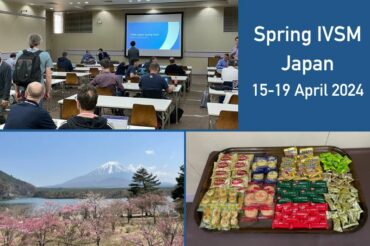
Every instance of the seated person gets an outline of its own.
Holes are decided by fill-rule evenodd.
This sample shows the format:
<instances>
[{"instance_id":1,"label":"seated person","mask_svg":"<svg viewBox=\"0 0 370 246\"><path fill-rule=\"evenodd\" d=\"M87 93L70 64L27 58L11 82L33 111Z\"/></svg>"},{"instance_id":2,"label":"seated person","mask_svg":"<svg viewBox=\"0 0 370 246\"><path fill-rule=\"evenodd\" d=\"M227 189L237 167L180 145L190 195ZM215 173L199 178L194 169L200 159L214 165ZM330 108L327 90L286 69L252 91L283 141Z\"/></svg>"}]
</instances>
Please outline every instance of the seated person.
<instances>
[{"instance_id":1,"label":"seated person","mask_svg":"<svg viewBox=\"0 0 370 246\"><path fill-rule=\"evenodd\" d=\"M45 94L45 89L44 85L38 82L31 82L27 87L25 92L26 100L12 106L7 119L4 129L56 129L56 126L48 112L39 106L40 101L44 98Z\"/></svg>"},{"instance_id":2,"label":"seated person","mask_svg":"<svg viewBox=\"0 0 370 246\"><path fill-rule=\"evenodd\" d=\"M216 66L217 70L221 70L227 67L228 67L229 58L229 54L225 54L223 58L219 60Z\"/></svg>"},{"instance_id":3,"label":"seated person","mask_svg":"<svg viewBox=\"0 0 370 246\"><path fill-rule=\"evenodd\" d=\"M95 60L94 58L88 50L86 50L86 52L83 56L81 62L81 64L87 63L91 63L94 62L95 64Z\"/></svg>"},{"instance_id":4,"label":"seated person","mask_svg":"<svg viewBox=\"0 0 370 246\"><path fill-rule=\"evenodd\" d=\"M163 96L163 90L164 90L168 93L172 93L173 91L173 86L169 86L165 79L163 78L158 74L160 66L156 63L152 63L149 68L150 73L141 77L139 84L140 89L143 91L143 97L154 98L162 98Z\"/></svg>"},{"instance_id":5,"label":"seated person","mask_svg":"<svg viewBox=\"0 0 370 246\"><path fill-rule=\"evenodd\" d=\"M175 58L172 57L169 59L170 65L167 66L165 70L165 74L169 75L182 76L186 75L186 73L183 69L182 67L177 65L176 62Z\"/></svg>"},{"instance_id":6,"label":"seated person","mask_svg":"<svg viewBox=\"0 0 370 246\"><path fill-rule=\"evenodd\" d=\"M147 62L143 64L143 66L145 69L148 74L149 72L149 70L150 64L154 63L158 63L158 59L155 57L151 57Z\"/></svg>"},{"instance_id":7,"label":"seated person","mask_svg":"<svg viewBox=\"0 0 370 246\"><path fill-rule=\"evenodd\" d=\"M67 58L68 54L67 52L63 52L62 55L62 57L58 58L57 65L58 68L66 72L70 72L73 71L73 66L70 60Z\"/></svg>"},{"instance_id":8,"label":"seated person","mask_svg":"<svg viewBox=\"0 0 370 246\"><path fill-rule=\"evenodd\" d=\"M59 128L60 129L102 129L100 130L107 129L112 129L112 127L107 123L107 119L101 117L94 114L95 108L97 104L98 96L96 89L92 86L86 85L82 85L79 90L77 97L77 106L80 112L80 114L67 120L68 121Z\"/></svg>"},{"instance_id":9,"label":"seated person","mask_svg":"<svg viewBox=\"0 0 370 246\"><path fill-rule=\"evenodd\" d=\"M112 95L119 95L119 96L123 95L124 88L123 88L122 84L119 79L115 74L110 72L110 61L104 58L101 62L102 70L99 75L96 76L90 83L90 85L101 88L110 88L112 91Z\"/></svg>"},{"instance_id":10,"label":"seated person","mask_svg":"<svg viewBox=\"0 0 370 246\"><path fill-rule=\"evenodd\" d=\"M130 64L130 65L127 70L126 73L126 78L128 81L128 79L137 75L137 69L139 64L139 60L137 59L133 59Z\"/></svg>"},{"instance_id":11,"label":"seated person","mask_svg":"<svg viewBox=\"0 0 370 246\"><path fill-rule=\"evenodd\" d=\"M231 60L229 63L227 68L222 69L222 80L224 81L223 85L225 90L230 90L237 89L238 85L238 69L237 69L234 67L235 63L235 61ZM219 99L219 103L223 103L225 98L225 96L220 96Z\"/></svg>"},{"instance_id":12,"label":"seated person","mask_svg":"<svg viewBox=\"0 0 370 246\"><path fill-rule=\"evenodd\" d=\"M106 59L110 60L110 57L108 53L102 50L104 49L100 48L98 51L98 57L99 61L103 61L101 60Z\"/></svg>"},{"instance_id":13,"label":"seated person","mask_svg":"<svg viewBox=\"0 0 370 246\"><path fill-rule=\"evenodd\" d=\"M116 75L118 75L122 76L126 74L126 71L128 67L127 67L125 62L121 62L117 67L116 71Z\"/></svg>"}]
</instances>

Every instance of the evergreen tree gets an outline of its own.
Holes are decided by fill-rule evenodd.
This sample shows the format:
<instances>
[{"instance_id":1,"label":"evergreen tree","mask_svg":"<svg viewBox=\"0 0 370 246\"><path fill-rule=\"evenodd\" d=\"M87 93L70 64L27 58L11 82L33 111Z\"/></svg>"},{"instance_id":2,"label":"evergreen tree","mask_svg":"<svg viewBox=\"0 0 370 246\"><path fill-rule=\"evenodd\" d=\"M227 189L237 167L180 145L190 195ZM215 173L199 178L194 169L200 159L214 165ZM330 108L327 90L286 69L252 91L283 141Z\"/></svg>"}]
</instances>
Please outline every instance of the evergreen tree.
<instances>
[{"instance_id":1,"label":"evergreen tree","mask_svg":"<svg viewBox=\"0 0 370 246\"><path fill-rule=\"evenodd\" d=\"M180 168L179 176L176 178L177 184L175 188L172 192L172 198L175 200L179 199L183 200L184 198L184 166L183 164Z\"/></svg>"},{"instance_id":2,"label":"evergreen tree","mask_svg":"<svg viewBox=\"0 0 370 246\"><path fill-rule=\"evenodd\" d=\"M131 185L129 183L130 188L129 190L133 196L136 196L141 194L145 194L157 190L159 185L161 184L157 176L150 173L144 168L139 168L133 176Z\"/></svg>"}]
</instances>

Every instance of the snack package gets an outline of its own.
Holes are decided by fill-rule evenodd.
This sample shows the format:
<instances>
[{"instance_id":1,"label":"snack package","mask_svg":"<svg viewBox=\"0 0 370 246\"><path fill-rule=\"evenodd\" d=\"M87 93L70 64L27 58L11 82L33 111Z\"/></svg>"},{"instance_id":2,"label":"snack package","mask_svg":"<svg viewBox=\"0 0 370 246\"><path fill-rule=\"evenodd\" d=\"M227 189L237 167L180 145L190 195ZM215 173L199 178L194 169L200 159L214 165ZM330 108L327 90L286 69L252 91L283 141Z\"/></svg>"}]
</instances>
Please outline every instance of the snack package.
<instances>
[{"instance_id":1,"label":"snack package","mask_svg":"<svg viewBox=\"0 0 370 246\"><path fill-rule=\"evenodd\" d=\"M327 204L317 204L311 203L305 202L307 203L295 203L275 204L275 215L272 224L272 229L318 229L329 230L329 225L326 216L327 208Z\"/></svg>"},{"instance_id":2,"label":"snack package","mask_svg":"<svg viewBox=\"0 0 370 246\"><path fill-rule=\"evenodd\" d=\"M227 162L231 162L233 158L233 155L230 153L220 153L218 157L218 162L227 161Z\"/></svg>"},{"instance_id":3,"label":"snack package","mask_svg":"<svg viewBox=\"0 0 370 246\"><path fill-rule=\"evenodd\" d=\"M229 178L212 178L212 179L210 187L211 189L214 188L225 188L229 186L230 180Z\"/></svg>"},{"instance_id":4,"label":"snack package","mask_svg":"<svg viewBox=\"0 0 370 246\"><path fill-rule=\"evenodd\" d=\"M298 151L296 147L292 147L284 149L284 153L286 157L290 157L293 158L297 156L298 155Z\"/></svg>"},{"instance_id":5,"label":"snack package","mask_svg":"<svg viewBox=\"0 0 370 246\"><path fill-rule=\"evenodd\" d=\"M295 160L291 158L285 157L283 157L280 166L279 172L279 176L278 180L283 180L287 181L295 179L297 175L296 165L295 164Z\"/></svg>"},{"instance_id":6,"label":"snack package","mask_svg":"<svg viewBox=\"0 0 370 246\"><path fill-rule=\"evenodd\" d=\"M312 147L307 147L309 148L300 148L299 153L300 155L307 156L309 157L314 156L314 151Z\"/></svg>"}]
</instances>

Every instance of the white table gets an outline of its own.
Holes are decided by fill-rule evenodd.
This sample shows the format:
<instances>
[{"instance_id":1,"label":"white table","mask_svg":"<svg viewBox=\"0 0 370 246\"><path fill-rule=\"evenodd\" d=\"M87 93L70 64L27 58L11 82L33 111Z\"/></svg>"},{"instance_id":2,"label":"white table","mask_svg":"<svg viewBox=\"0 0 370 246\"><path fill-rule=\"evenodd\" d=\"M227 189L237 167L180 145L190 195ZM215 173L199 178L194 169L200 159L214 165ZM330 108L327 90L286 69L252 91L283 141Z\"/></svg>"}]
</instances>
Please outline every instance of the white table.
<instances>
[{"instance_id":1,"label":"white table","mask_svg":"<svg viewBox=\"0 0 370 246\"><path fill-rule=\"evenodd\" d=\"M207 103L207 106L209 118L209 128L211 128L212 122L212 118L218 118L220 114L221 111L227 111L238 112L238 105L234 104L230 104L212 103Z\"/></svg>"},{"instance_id":2,"label":"white table","mask_svg":"<svg viewBox=\"0 0 370 246\"><path fill-rule=\"evenodd\" d=\"M176 86L175 86L172 94L174 95L175 105L176 113L176 117L178 120L178 114L177 116L180 100L180 95L182 87L182 85L180 84ZM141 90L138 83L123 83L123 86L126 91L139 92L141 92ZM169 95L171 95L170 93Z\"/></svg>"},{"instance_id":3,"label":"white table","mask_svg":"<svg viewBox=\"0 0 370 246\"><path fill-rule=\"evenodd\" d=\"M224 102L222 103L228 103L230 100L232 95L238 95L238 90L227 91L221 90L215 90L211 88L209 88L209 94L211 98L211 102L216 100L213 100L212 97L215 96L225 96Z\"/></svg>"},{"instance_id":4,"label":"white table","mask_svg":"<svg viewBox=\"0 0 370 246\"><path fill-rule=\"evenodd\" d=\"M64 77L64 78L66 77L68 72L53 72L52 75L54 77ZM77 77L84 77L89 76L92 74L90 73L75 73Z\"/></svg>"},{"instance_id":5,"label":"white table","mask_svg":"<svg viewBox=\"0 0 370 246\"><path fill-rule=\"evenodd\" d=\"M160 69L167 69L165 68L169 65L160 65ZM188 70L192 70L194 68L191 66L186 66ZM183 66L179 64L177 64L180 66Z\"/></svg>"},{"instance_id":6,"label":"white table","mask_svg":"<svg viewBox=\"0 0 370 246\"><path fill-rule=\"evenodd\" d=\"M75 70L73 71L82 72L89 72L91 68L98 68L99 71L103 70L102 69L102 67L77 67L73 69Z\"/></svg>"},{"instance_id":7,"label":"white table","mask_svg":"<svg viewBox=\"0 0 370 246\"><path fill-rule=\"evenodd\" d=\"M225 82L221 79L223 78L213 77L208 77L208 83L211 84L222 84Z\"/></svg>"},{"instance_id":8,"label":"white table","mask_svg":"<svg viewBox=\"0 0 370 246\"><path fill-rule=\"evenodd\" d=\"M161 114L162 125L162 129L164 128L166 123L169 119L170 111L172 100L162 99L158 99L136 98L129 97L109 96L99 96L96 108L102 108L121 109L132 110L134 104L153 105L155 109L155 111ZM58 103L60 106L60 115L63 109L63 100L59 100ZM76 99L77 95L74 95L67 98L68 99Z\"/></svg>"},{"instance_id":9,"label":"white table","mask_svg":"<svg viewBox=\"0 0 370 246\"><path fill-rule=\"evenodd\" d=\"M209 76L215 76L215 71L208 71L207 74Z\"/></svg>"},{"instance_id":10,"label":"white table","mask_svg":"<svg viewBox=\"0 0 370 246\"><path fill-rule=\"evenodd\" d=\"M115 128L112 130L155 130L155 128L153 127L148 127L138 126L128 125L126 129L115 129ZM53 120L57 127L57 129L63 124L67 121L65 120L57 119L53 119ZM0 125L0 130L4 130L5 124L1 124L3 125Z\"/></svg>"},{"instance_id":11,"label":"white table","mask_svg":"<svg viewBox=\"0 0 370 246\"><path fill-rule=\"evenodd\" d=\"M60 84L65 82L65 79L52 79L52 85Z\"/></svg>"},{"instance_id":12,"label":"white table","mask_svg":"<svg viewBox=\"0 0 370 246\"><path fill-rule=\"evenodd\" d=\"M207 71L208 71L212 72L217 70L217 68L215 67L207 67Z\"/></svg>"}]
</instances>

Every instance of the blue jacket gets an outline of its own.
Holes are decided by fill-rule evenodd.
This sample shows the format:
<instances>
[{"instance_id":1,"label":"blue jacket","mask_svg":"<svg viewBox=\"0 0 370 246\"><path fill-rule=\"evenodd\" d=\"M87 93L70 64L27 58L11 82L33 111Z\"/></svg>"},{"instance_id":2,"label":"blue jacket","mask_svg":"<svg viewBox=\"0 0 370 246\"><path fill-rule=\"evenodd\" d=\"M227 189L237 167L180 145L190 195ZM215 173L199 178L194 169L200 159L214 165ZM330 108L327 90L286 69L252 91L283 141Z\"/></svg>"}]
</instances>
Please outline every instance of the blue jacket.
<instances>
[{"instance_id":1,"label":"blue jacket","mask_svg":"<svg viewBox=\"0 0 370 246\"><path fill-rule=\"evenodd\" d=\"M28 100L25 101L12 106L7 118L4 129L56 129L56 126L48 112L42 108L35 102Z\"/></svg>"},{"instance_id":2,"label":"blue jacket","mask_svg":"<svg viewBox=\"0 0 370 246\"><path fill-rule=\"evenodd\" d=\"M229 62L225 61L223 58L219 60L216 66L217 69L221 69L226 68L228 67L228 63Z\"/></svg>"},{"instance_id":3,"label":"blue jacket","mask_svg":"<svg viewBox=\"0 0 370 246\"><path fill-rule=\"evenodd\" d=\"M57 65L59 68L64 69L65 72L69 72L73 71L73 66L70 60L64 57L60 57L59 59L58 57Z\"/></svg>"}]
</instances>

